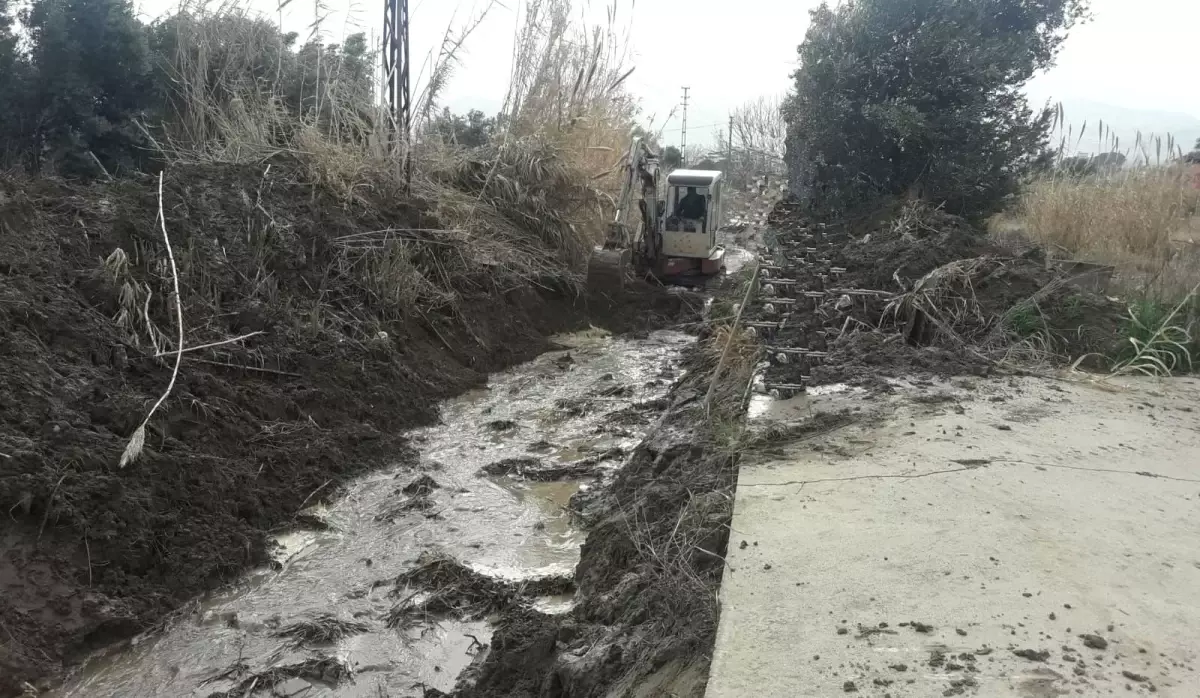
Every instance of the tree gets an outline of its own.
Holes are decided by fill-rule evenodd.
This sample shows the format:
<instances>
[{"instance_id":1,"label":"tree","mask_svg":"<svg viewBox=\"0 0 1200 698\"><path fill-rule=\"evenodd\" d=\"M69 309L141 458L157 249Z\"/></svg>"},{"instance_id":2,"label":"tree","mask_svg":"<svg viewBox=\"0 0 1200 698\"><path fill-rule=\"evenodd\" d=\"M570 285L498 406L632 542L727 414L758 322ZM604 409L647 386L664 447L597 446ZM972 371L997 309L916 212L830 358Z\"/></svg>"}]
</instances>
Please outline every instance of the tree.
<instances>
[{"instance_id":1,"label":"tree","mask_svg":"<svg viewBox=\"0 0 1200 698\"><path fill-rule=\"evenodd\" d=\"M134 15L132 3L127 0L35 0L23 17L32 44L31 65L33 83L30 104L36 123L34 150L37 165L50 164L61 173L71 175L99 175L97 161L109 172L135 164L145 140L134 122L153 103L145 31Z\"/></svg>"},{"instance_id":2,"label":"tree","mask_svg":"<svg viewBox=\"0 0 1200 698\"><path fill-rule=\"evenodd\" d=\"M488 142L496 127L497 122L495 117L488 118L482 111L471 109L465 116L453 114L448 108L444 108L441 114L431 121L430 126L432 132L444 142L470 148L482 146Z\"/></svg>"},{"instance_id":3,"label":"tree","mask_svg":"<svg viewBox=\"0 0 1200 698\"><path fill-rule=\"evenodd\" d=\"M732 148L729 133L724 127L714 131L714 138L717 144L716 152L721 154L727 176L735 186L744 187L763 174L776 175L783 173L787 125L783 117L781 97L761 97L743 104L732 111Z\"/></svg>"},{"instance_id":4,"label":"tree","mask_svg":"<svg viewBox=\"0 0 1200 698\"><path fill-rule=\"evenodd\" d=\"M682 161L682 151L676 146L668 146L663 150L662 163L665 168L669 170L680 168Z\"/></svg>"},{"instance_id":5,"label":"tree","mask_svg":"<svg viewBox=\"0 0 1200 698\"><path fill-rule=\"evenodd\" d=\"M1050 67L1070 27L1085 18L1085 0L847 0L834 9L825 4L811 12L811 24L799 51L800 67L794 74L794 91L783 106L788 128L787 156L791 190L819 211L836 212L871 203L881 197L904 195L925 199L959 213L984 214L994 209L1047 147L1051 124L1049 111L1033 112L1020 89L1037 72Z\"/></svg>"},{"instance_id":6,"label":"tree","mask_svg":"<svg viewBox=\"0 0 1200 698\"><path fill-rule=\"evenodd\" d=\"M28 65L18 48L18 38L13 28L14 20L8 0L0 0L0 168L13 164L21 160L28 147L26 104L28 81Z\"/></svg>"}]
</instances>

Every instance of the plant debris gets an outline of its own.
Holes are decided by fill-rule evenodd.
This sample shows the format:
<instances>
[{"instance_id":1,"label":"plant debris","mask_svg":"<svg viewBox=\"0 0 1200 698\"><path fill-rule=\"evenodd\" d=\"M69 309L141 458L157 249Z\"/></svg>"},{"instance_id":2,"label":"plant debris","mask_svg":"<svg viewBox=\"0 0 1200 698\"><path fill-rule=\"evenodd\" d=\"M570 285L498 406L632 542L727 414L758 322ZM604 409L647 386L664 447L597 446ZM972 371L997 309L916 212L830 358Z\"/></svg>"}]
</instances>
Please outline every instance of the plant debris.
<instances>
[{"instance_id":1,"label":"plant debris","mask_svg":"<svg viewBox=\"0 0 1200 698\"><path fill-rule=\"evenodd\" d=\"M290 624L276 633L277 636L293 638L297 643L332 643L353 635L365 632L370 628L365 623L343 619L332 614L322 613L310 619Z\"/></svg>"}]
</instances>

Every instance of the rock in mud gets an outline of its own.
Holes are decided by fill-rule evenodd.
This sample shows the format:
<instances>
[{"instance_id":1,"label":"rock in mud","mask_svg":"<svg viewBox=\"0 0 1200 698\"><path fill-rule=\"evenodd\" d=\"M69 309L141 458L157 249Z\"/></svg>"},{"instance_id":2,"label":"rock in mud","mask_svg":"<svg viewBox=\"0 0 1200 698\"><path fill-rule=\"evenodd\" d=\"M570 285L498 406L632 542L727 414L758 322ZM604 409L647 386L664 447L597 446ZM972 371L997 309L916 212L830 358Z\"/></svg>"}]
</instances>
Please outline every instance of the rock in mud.
<instances>
[{"instance_id":1,"label":"rock in mud","mask_svg":"<svg viewBox=\"0 0 1200 698\"><path fill-rule=\"evenodd\" d=\"M1046 650L1021 649L1012 651L1014 655L1031 661L1044 662L1048 660L1050 656L1050 652Z\"/></svg>"},{"instance_id":2,"label":"rock in mud","mask_svg":"<svg viewBox=\"0 0 1200 698\"><path fill-rule=\"evenodd\" d=\"M487 423L486 425L491 431L504 432L515 430L518 426L515 421L511 420L499 419L501 420L493 420Z\"/></svg>"}]
</instances>

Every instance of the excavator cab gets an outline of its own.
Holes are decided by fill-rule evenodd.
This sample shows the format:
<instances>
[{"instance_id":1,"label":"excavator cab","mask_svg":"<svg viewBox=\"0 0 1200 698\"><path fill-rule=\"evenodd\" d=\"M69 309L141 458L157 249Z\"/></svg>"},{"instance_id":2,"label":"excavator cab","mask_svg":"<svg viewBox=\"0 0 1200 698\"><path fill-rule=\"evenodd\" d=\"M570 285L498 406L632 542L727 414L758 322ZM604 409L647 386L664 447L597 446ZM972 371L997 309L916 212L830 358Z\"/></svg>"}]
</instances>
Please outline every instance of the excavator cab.
<instances>
[{"instance_id":1,"label":"excavator cab","mask_svg":"<svg viewBox=\"0 0 1200 698\"><path fill-rule=\"evenodd\" d=\"M661 253L665 267L662 273L672 276L690 272L705 275L717 274L723 267L724 249L717 244L716 234L722 219L722 203L723 173L713 170L678 170L667 176L667 198L663 212L665 219L662 229Z\"/></svg>"}]
</instances>

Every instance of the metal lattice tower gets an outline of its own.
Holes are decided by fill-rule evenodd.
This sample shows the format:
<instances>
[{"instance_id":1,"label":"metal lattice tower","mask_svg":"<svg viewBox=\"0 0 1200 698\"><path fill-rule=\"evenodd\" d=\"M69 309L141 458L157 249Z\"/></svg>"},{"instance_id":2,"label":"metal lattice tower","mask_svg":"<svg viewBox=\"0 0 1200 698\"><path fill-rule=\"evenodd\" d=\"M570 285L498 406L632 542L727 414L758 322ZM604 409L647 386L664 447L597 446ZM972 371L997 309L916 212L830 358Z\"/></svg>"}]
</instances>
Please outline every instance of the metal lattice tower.
<instances>
[{"instance_id":1,"label":"metal lattice tower","mask_svg":"<svg viewBox=\"0 0 1200 698\"><path fill-rule=\"evenodd\" d=\"M687 119L690 87L683 87L682 110L682 129L680 153L680 158L683 165L687 164L686 160L687 134Z\"/></svg>"},{"instance_id":2,"label":"metal lattice tower","mask_svg":"<svg viewBox=\"0 0 1200 698\"><path fill-rule=\"evenodd\" d=\"M408 155L408 146L411 136L410 56L408 0L384 0L383 67L387 105L394 129L404 153L406 181L410 178L410 161Z\"/></svg>"}]
</instances>

